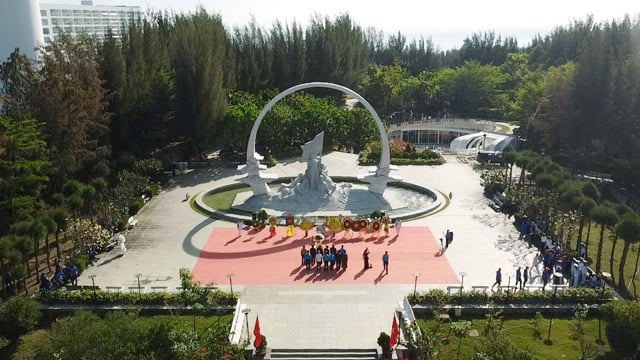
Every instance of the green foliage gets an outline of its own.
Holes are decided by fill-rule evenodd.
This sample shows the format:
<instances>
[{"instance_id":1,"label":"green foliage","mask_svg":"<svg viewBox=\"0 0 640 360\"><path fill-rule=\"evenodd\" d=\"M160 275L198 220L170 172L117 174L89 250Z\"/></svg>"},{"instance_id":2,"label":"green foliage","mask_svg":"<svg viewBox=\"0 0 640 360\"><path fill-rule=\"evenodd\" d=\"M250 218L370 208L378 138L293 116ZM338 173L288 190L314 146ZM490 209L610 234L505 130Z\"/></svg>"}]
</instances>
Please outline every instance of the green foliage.
<instances>
[{"instance_id":1,"label":"green foliage","mask_svg":"<svg viewBox=\"0 0 640 360\"><path fill-rule=\"evenodd\" d=\"M137 214L144 205L144 201L142 199L138 198L129 203L128 210L128 214L129 216L133 216Z\"/></svg>"},{"instance_id":2,"label":"green foliage","mask_svg":"<svg viewBox=\"0 0 640 360\"><path fill-rule=\"evenodd\" d=\"M203 304L206 308L219 307L226 307L235 305L237 298L235 294L226 293L216 289L209 289L205 287L192 287L194 288L177 293L154 292L150 293L117 293L98 290L95 293L91 290L80 290L66 291L62 290L38 292L35 297L38 301L48 304L111 304L134 305L158 305L191 306L195 304Z\"/></svg>"},{"instance_id":3,"label":"green foliage","mask_svg":"<svg viewBox=\"0 0 640 360\"><path fill-rule=\"evenodd\" d=\"M18 295L10 298L5 302L0 303L0 335L9 339L15 340L21 335L32 330L37 326L42 315L39 309L37 301L22 295Z\"/></svg>"},{"instance_id":4,"label":"green foliage","mask_svg":"<svg viewBox=\"0 0 640 360\"><path fill-rule=\"evenodd\" d=\"M606 333L611 347L619 356L630 356L637 355L640 348L640 302L636 301L617 301L606 304L603 308L604 315L607 321Z\"/></svg>"},{"instance_id":5,"label":"green foliage","mask_svg":"<svg viewBox=\"0 0 640 360\"><path fill-rule=\"evenodd\" d=\"M180 268L179 271L179 275L181 282L181 287L186 290L191 288L194 286L192 278L192 274L190 270L187 268Z\"/></svg>"},{"instance_id":6,"label":"green foliage","mask_svg":"<svg viewBox=\"0 0 640 360\"><path fill-rule=\"evenodd\" d=\"M377 344L381 347L383 356L387 356L390 355L391 351L390 340L390 336L384 332L381 332L378 338L377 339Z\"/></svg>"},{"instance_id":7,"label":"green foliage","mask_svg":"<svg viewBox=\"0 0 640 360\"><path fill-rule=\"evenodd\" d=\"M546 304L552 301L554 296L553 291L516 292L504 293L495 293L489 294L478 291L466 291L449 294L440 289L433 289L423 293L419 292L414 296L412 292L408 297L410 303L415 304L451 305L466 304L486 304L488 301L496 304ZM557 302L569 304L574 303L593 303L597 304L601 302L600 289L582 288L567 288L562 291L558 291L555 296ZM607 291L605 294L605 299L609 299L614 295Z\"/></svg>"},{"instance_id":8,"label":"green foliage","mask_svg":"<svg viewBox=\"0 0 640 360\"><path fill-rule=\"evenodd\" d=\"M257 215L257 220L262 223L266 222L268 220L269 216L265 210L260 210Z\"/></svg>"},{"instance_id":9,"label":"green foliage","mask_svg":"<svg viewBox=\"0 0 640 360\"><path fill-rule=\"evenodd\" d=\"M531 321L531 326L533 330L533 338L539 340L543 339L542 338L542 322L545 320L540 312L536 312L534 317Z\"/></svg>"},{"instance_id":10,"label":"green foliage","mask_svg":"<svg viewBox=\"0 0 640 360\"><path fill-rule=\"evenodd\" d=\"M76 254L68 261L68 265L76 265L81 272L85 270L87 270L86 269L90 263L89 255L87 254Z\"/></svg>"}]
</instances>

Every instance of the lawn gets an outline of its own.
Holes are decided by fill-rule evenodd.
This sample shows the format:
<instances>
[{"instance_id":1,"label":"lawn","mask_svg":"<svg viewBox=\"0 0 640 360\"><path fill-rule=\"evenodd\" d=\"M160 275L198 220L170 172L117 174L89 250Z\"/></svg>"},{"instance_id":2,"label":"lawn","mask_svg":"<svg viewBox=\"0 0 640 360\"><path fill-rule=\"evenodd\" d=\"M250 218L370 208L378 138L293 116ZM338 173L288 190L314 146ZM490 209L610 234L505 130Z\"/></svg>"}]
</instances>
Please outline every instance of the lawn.
<instances>
[{"instance_id":1,"label":"lawn","mask_svg":"<svg viewBox=\"0 0 640 360\"><path fill-rule=\"evenodd\" d=\"M243 192L250 191L249 186L243 187L221 192L210 194L205 195L202 200L208 206L214 209L222 211L230 211L234 200L237 194Z\"/></svg>"},{"instance_id":2,"label":"lawn","mask_svg":"<svg viewBox=\"0 0 640 360\"><path fill-rule=\"evenodd\" d=\"M603 240L604 240L602 255L602 271L608 272L612 274L617 285L619 278L619 264L622 257L624 242L622 239L618 239L613 263L613 268L610 267L610 256L613 243L613 235L611 231L605 229ZM636 257L640 244L636 243L631 245L625 265L624 273L626 282L625 286L628 287L629 292L638 300L638 293L640 285L640 276L637 276L634 283L630 283L635 270L635 264ZM592 224L587 254L589 265L595 272L596 268L597 256L597 251L600 240L599 237L600 228L597 224ZM586 242L587 234L587 225L583 231L583 241ZM572 247L575 249L577 238L572 242Z\"/></svg>"},{"instance_id":3,"label":"lawn","mask_svg":"<svg viewBox=\"0 0 640 360\"><path fill-rule=\"evenodd\" d=\"M519 348L527 349L540 359L580 359L580 342L571 339L572 330L576 321L572 318L554 319L552 323L551 334L549 346L545 342L548 332L549 320L545 318L540 323L541 339L536 339L533 335L532 319L504 319L502 330L508 339ZM476 351L480 351L485 327L488 322L484 319L469 319L472 323L472 329L477 329L479 337L467 337L462 339L460 355L459 359L472 359ZM441 344L439 350L439 359L456 359L458 339L451 335L449 344ZM598 337L598 320L586 320L584 325L589 343L595 344ZM610 349L605 334L606 322L602 321L602 332L604 343L600 348L602 354L609 353ZM421 327L430 330L435 328L435 320L417 320ZM440 332L447 332L451 324L446 323L441 326Z\"/></svg>"}]
</instances>

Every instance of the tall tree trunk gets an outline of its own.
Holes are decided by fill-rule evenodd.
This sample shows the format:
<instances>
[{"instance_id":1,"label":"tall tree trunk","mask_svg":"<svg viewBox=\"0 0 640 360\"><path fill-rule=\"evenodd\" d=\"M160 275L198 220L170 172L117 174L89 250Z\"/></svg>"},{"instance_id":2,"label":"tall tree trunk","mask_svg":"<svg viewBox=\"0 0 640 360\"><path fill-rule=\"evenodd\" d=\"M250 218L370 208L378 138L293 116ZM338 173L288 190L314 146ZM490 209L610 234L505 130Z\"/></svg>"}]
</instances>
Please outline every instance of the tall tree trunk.
<instances>
[{"instance_id":1,"label":"tall tree trunk","mask_svg":"<svg viewBox=\"0 0 640 360\"><path fill-rule=\"evenodd\" d=\"M638 272L638 269L640 257L640 245L637 250L636 259L635 263L634 272L631 280L630 283L633 284L633 290L634 288L633 294L634 292L634 296L637 300L636 286L635 282L636 276Z\"/></svg>"},{"instance_id":2,"label":"tall tree trunk","mask_svg":"<svg viewBox=\"0 0 640 360\"><path fill-rule=\"evenodd\" d=\"M624 242L624 246L622 255L619 266L619 277L618 282L619 290L628 293L625 282L624 270L625 264L629 249L631 244L630 241L625 240Z\"/></svg>"},{"instance_id":3,"label":"tall tree trunk","mask_svg":"<svg viewBox=\"0 0 640 360\"><path fill-rule=\"evenodd\" d=\"M589 219L587 233L587 237L586 242L588 243L590 240L590 236L592 223L592 219L590 217Z\"/></svg>"},{"instance_id":4,"label":"tall tree trunk","mask_svg":"<svg viewBox=\"0 0 640 360\"><path fill-rule=\"evenodd\" d=\"M600 240L598 246L596 264L596 273L599 274L601 273L601 260L604 238L603 240L605 226L603 225L605 224L599 224L601 225L600 236Z\"/></svg>"},{"instance_id":5,"label":"tall tree trunk","mask_svg":"<svg viewBox=\"0 0 640 360\"><path fill-rule=\"evenodd\" d=\"M613 241L613 242L610 259L609 263L610 267L610 273L612 277L611 281L614 285L616 283L615 279L614 264L614 259L615 253L618 237L619 236L615 235Z\"/></svg>"},{"instance_id":6,"label":"tall tree trunk","mask_svg":"<svg viewBox=\"0 0 640 360\"><path fill-rule=\"evenodd\" d=\"M39 245L39 239L34 239L34 249L35 263L36 277L37 277L36 281L38 284L39 280L39 259L38 255Z\"/></svg>"},{"instance_id":7,"label":"tall tree trunk","mask_svg":"<svg viewBox=\"0 0 640 360\"><path fill-rule=\"evenodd\" d=\"M577 242L578 252L579 250L579 246L582 241L582 233L584 228L585 222L585 216L581 215L580 218L579 224L579 228Z\"/></svg>"},{"instance_id":8,"label":"tall tree trunk","mask_svg":"<svg viewBox=\"0 0 640 360\"><path fill-rule=\"evenodd\" d=\"M60 248L59 235L59 231L56 231L55 237L56 243L56 250L57 258L60 259L61 257Z\"/></svg>"},{"instance_id":9,"label":"tall tree trunk","mask_svg":"<svg viewBox=\"0 0 640 360\"><path fill-rule=\"evenodd\" d=\"M0 261L0 280L2 283L2 288L3 298L7 299L7 286L8 286L5 281L5 267L4 260L3 262L1 258Z\"/></svg>"},{"instance_id":10,"label":"tall tree trunk","mask_svg":"<svg viewBox=\"0 0 640 360\"><path fill-rule=\"evenodd\" d=\"M47 267L49 272L51 272L50 253L50 247L49 236L49 232L47 232L45 239L46 252L47 256Z\"/></svg>"}]
</instances>

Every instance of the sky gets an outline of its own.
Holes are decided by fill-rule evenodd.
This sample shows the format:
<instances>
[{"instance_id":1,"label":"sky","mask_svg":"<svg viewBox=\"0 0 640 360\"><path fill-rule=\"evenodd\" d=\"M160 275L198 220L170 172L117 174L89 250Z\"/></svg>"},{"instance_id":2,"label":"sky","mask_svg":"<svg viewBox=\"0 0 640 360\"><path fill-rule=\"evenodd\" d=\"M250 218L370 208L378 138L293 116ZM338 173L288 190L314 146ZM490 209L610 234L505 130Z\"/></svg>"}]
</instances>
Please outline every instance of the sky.
<instances>
[{"instance_id":1,"label":"sky","mask_svg":"<svg viewBox=\"0 0 640 360\"><path fill-rule=\"evenodd\" d=\"M276 19L290 23L295 20L304 27L315 13L332 18L340 14L347 13L361 26L365 28L372 26L390 35L399 31L409 38L430 37L435 44L444 50L460 46L463 40L475 32L492 31L498 34L516 36L520 45L525 45L537 34L545 35L557 26L568 24L571 20L582 19L591 14L597 22L620 19L627 13L634 19L640 14L640 1L636 0L449 0L393 0L389 1L367 0L167 0L94 0L94 5L134 5L154 9L167 9L179 12L193 12L200 4L212 12L220 13L225 24L229 27L247 25L253 16L262 27L269 28ZM81 0L40 0L47 3L79 3Z\"/></svg>"}]
</instances>

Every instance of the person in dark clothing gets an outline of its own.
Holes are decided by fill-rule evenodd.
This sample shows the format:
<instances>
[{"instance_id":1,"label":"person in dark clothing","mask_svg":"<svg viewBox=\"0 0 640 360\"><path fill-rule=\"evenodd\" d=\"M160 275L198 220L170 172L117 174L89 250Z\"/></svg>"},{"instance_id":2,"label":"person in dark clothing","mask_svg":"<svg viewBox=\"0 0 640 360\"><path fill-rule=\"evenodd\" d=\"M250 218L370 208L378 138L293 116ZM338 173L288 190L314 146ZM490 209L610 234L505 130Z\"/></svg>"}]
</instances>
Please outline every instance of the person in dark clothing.
<instances>
[{"instance_id":1,"label":"person in dark clothing","mask_svg":"<svg viewBox=\"0 0 640 360\"><path fill-rule=\"evenodd\" d=\"M388 274L389 256L387 251L386 250L384 254L382 257L383 264L383 268L385 272L385 274Z\"/></svg>"},{"instance_id":2,"label":"person in dark clothing","mask_svg":"<svg viewBox=\"0 0 640 360\"><path fill-rule=\"evenodd\" d=\"M496 272L496 280L494 284L492 285L491 290L493 291L494 288L497 284L499 288L500 287L502 278L501 268L499 268Z\"/></svg>"},{"instance_id":3,"label":"person in dark clothing","mask_svg":"<svg viewBox=\"0 0 640 360\"><path fill-rule=\"evenodd\" d=\"M523 283L522 290L528 284L529 274L529 268L530 267L526 266L523 272Z\"/></svg>"},{"instance_id":4,"label":"person in dark clothing","mask_svg":"<svg viewBox=\"0 0 640 360\"><path fill-rule=\"evenodd\" d=\"M516 278L515 287L518 288L522 289L523 285L522 284L522 276L521 267L518 267L515 274Z\"/></svg>"},{"instance_id":5,"label":"person in dark clothing","mask_svg":"<svg viewBox=\"0 0 640 360\"><path fill-rule=\"evenodd\" d=\"M363 253L364 267L364 269L366 269L370 268L369 259L369 251L366 247Z\"/></svg>"},{"instance_id":6,"label":"person in dark clothing","mask_svg":"<svg viewBox=\"0 0 640 360\"><path fill-rule=\"evenodd\" d=\"M305 265L305 254L307 253L306 246L303 245L300 252L301 256L301 265Z\"/></svg>"}]
</instances>

